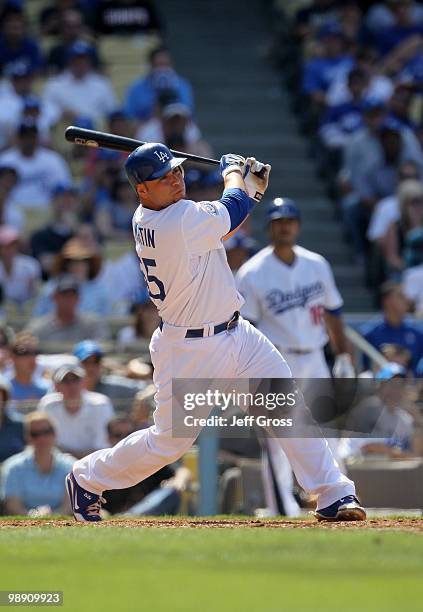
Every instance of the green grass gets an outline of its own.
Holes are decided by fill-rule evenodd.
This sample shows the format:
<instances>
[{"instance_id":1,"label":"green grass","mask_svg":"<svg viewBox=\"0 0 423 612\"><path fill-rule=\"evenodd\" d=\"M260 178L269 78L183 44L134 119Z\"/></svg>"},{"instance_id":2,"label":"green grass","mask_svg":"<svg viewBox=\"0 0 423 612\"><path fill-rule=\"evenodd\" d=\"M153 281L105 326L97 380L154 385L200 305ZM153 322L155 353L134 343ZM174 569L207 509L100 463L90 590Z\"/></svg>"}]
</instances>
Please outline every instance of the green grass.
<instances>
[{"instance_id":1,"label":"green grass","mask_svg":"<svg viewBox=\"0 0 423 612\"><path fill-rule=\"evenodd\" d=\"M226 611L260 612L275 611L382 611L401 610L409 612L422 609L423 593L423 539L421 535L394 531L301 529L201 529L166 528L134 529L115 527L48 527L41 520L40 527L0 530L0 590L64 590L64 610L97 612L143 610L155 612Z\"/></svg>"}]
</instances>

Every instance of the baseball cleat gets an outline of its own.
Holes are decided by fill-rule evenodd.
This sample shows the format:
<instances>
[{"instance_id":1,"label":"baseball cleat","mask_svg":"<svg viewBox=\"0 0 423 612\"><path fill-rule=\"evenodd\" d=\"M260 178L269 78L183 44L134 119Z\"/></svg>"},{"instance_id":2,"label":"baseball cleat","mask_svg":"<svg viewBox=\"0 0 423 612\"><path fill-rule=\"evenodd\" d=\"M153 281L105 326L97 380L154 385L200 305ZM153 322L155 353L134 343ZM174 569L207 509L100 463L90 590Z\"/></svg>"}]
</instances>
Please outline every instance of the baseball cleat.
<instances>
[{"instance_id":1,"label":"baseball cleat","mask_svg":"<svg viewBox=\"0 0 423 612\"><path fill-rule=\"evenodd\" d=\"M101 505L105 500L100 496L87 491L78 484L72 472L67 475L65 480L67 490L70 500L73 514L76 520L82 522L95 522L103 520L100 515Z\"/></svg>"},{"instance_id":2,"label":"baseball cleat","mask_svg":"<svg viewBox=\"0 0 423 612\"><path fill-rule=\"evenodd\" d=\"M349 495L342 498L325 508L316 510L313 514L318 521L362 521L366 520L366 513L364 509L360 504L359 500L354 495Z\"/></svg>"}]
</instances>

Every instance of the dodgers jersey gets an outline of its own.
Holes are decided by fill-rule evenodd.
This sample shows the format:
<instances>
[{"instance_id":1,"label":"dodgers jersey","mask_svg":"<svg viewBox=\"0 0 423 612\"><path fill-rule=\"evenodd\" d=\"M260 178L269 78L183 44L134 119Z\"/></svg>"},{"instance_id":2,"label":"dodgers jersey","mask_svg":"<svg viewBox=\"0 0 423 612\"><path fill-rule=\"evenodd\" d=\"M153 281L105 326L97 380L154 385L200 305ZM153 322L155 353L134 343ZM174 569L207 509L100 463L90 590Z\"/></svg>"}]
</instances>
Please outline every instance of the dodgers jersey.
<instances>
[{"instance_id":1,"label":"dodgers jersey","mask_svg":"<svg viewBox=\"0 0 423 612\"><path fill-rule=\"evenodd\" d=\"M295 260L291 265L286 264L275 255L271 245L260 251L240 268L237 275L238 289L246 300L241 312L244 317L255 323L259 330L266 336L283 352L284 349L313 350L319 349L325 345L328 339L324 321L324 311L339 309L344 303L337 289L329 263L320 255L299 246L294 246Z\"/></svg>"},{"instance_id":2,"label":"dodgers jersey","mask_svg":"<svg viewBox=\"0 0 423 612\"><path fill-rule=\"evenodd\" d=\"M234 278L227 262L226 253L222 243L222 237L230 231L231 221L227 208L220 201L196 203L190 200L183 199L159 211L144 208L141 204L135 212L133 219L133 229L136 245L136 250L141 262L140 266L146 281L150 297L157 308L161 318L168 324L184 327L200 327L207 324L220 324L230 319L234 311L240 310L243 300L237 290Z\"/></svg>"}]
</instances>

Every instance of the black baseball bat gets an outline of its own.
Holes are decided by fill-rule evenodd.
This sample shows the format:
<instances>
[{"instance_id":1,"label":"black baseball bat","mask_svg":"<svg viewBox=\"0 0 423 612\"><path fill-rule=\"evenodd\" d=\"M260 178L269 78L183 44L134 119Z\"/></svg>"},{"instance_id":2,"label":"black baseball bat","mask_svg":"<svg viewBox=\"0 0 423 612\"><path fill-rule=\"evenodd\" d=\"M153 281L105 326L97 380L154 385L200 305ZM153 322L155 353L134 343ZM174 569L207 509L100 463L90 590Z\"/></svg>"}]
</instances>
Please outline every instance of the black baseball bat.
<instances>
[{"instance_id":1,"label":"black baseball bat","mask_svg":"<svg viewBox=\"0 0 423 612\"><path fill-rule=\"evenodd\" d=\"M126 152L131 152L138 147L146 143L139 140L99 131L76 127L77 126L69 126L65 131L65 136L66 140L72 143L84 146L93 147L99 147ZM200 156L171 149L171 153L177 157L184 157L188 160L199 163L217 166L220 164L219 160Z\"/></svg>"}]
</instances>

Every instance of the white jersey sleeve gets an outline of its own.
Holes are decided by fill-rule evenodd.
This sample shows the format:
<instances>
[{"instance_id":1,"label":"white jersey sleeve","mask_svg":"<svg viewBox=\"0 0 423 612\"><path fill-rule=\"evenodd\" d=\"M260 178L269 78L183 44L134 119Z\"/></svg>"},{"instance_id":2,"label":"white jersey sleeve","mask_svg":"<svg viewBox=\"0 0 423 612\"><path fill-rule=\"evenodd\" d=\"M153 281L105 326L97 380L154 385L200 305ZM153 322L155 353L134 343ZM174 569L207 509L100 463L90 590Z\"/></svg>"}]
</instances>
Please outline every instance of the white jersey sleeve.
<instances>
[{"instance_id":1,"label":"white jersey sleeve","mask_svg":"<svg viewBox=\"0 0 423 612\"><path fill-rule=\"evenodd\" d=\"M251 322L256 323L261 320L261 314L260 299L254 287L254 279L250 277L247 271L241 267L236 276L237 288L245 300L245 302L241 310L242 316Z\"/></svg>"},{"instance_id":2,"label":"white jersey sleeve","mask_svg":"<svg viewBox=\"0 0 423 612\"><path fill-rule=\"evenodd\" d=\"M194 202L192 206L188 207L183 216L182 221L182 229L186 245L187 251L191 253L204 253L222 247L221 238L229 232L231 223L229 213L226 207L219 201L213 202Z\"/></svg>"}]
</instances>

